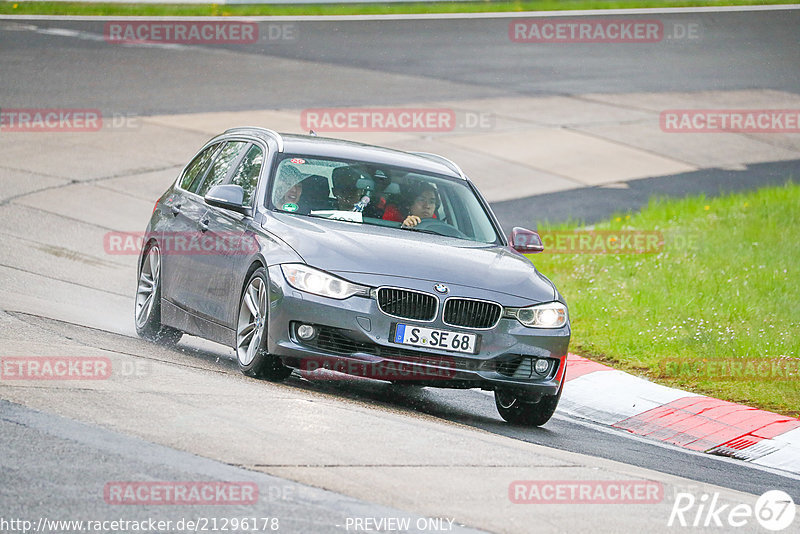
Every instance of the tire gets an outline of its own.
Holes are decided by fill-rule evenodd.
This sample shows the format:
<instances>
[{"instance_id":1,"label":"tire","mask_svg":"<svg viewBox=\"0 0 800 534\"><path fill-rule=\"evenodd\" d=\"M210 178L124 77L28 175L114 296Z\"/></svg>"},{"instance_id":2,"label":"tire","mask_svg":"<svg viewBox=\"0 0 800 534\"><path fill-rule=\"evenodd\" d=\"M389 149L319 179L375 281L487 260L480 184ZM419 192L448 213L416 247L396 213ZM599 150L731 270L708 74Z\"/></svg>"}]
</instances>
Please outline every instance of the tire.
<instances>
[{"instance_id":1,"label":"tire","mask_svg":"<svg viewBox=\"0 0 800 534\"><path fill-rule=\"evenodd\" d=\"M548 422L554 413L559 402L563 386L563 380L557 395L545 395L536 403L526 402L524 397L509 390L501 388L495 389L495 401L497 409L502 418L509 423L530 426L541 426Z\"/></svg>"},{"instance_id":2,"label":"tire","mask_svg":"<svg viewBox=\"0 0 800 534\"><path fill-rule=\"evenodd\" d=\"M240 370L246 375L253 377L277 381L283 380L291 374L292 369L283 365L279 358L268 353L266 347L269 303L267 279L264 267L257 269L253 272L245 285L240 300L239 313L237 318L236 339L235 349Z\"/></svg>"},{"instance_id":3,"label":"tire","mask_svg":"<svg viewBox=\"0 0 800 534\"><path fill-rule=\"evenodd\" d=\"M134 318L137 334L144 339L168 345L176 345L184 333L179 330L161 324L161 256L159 247L153 243L142 256L143 260L139 270L139 277L135 302Z\"/></svg>"}]
</instances>

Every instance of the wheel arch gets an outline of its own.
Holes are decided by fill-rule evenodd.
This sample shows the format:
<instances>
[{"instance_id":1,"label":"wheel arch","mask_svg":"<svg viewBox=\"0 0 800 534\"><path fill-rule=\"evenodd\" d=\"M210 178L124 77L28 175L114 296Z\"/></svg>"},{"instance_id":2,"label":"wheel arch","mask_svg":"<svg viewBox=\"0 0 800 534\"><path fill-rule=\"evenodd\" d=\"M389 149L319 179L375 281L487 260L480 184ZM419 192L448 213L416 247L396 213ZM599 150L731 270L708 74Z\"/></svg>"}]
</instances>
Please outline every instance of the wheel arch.
<instances>
[{"instance_id":1,"label":"wheel arch","mask_svg":"<svg viewBox=\"0 0 800 534\"><path fill-rule=\"evenodd\" d=\"M261 256L259 256L253 259L242 280L240 280L240 286L239 297L237 303L237 311L244 294L244 292L249 281L254 272L260 268L264 268L267 284L266 284L268 299L270 295L270 285L269 274L266 263ZM234 328L236 327L234 322Z\"/></svg>"},{"instance_id":2,"label":"wheel arch","mask_svg":"<svg viewBox=\"0 0 800 534\"><path fill-rule=\"evenodd\" d=\"M158 244L157 240L154 236L150 236L147 240L143 242L139 256L139 259L137 267L137 275L140 275L147 253L154 244Z\"/></svg>"},{"instance_id":3,"label":"wheel arch","mask_svg":"<svg viewBox=\"0 0 800 534\"><path fill-rule=\"evenodd\" d=\"M264 268L266 272L266 264L260 257L254 259L251 263L246 272L244 277L240 282L240 296L242 295L249 280L253 273L260 268Z\"/></svg>"}]
</instances>

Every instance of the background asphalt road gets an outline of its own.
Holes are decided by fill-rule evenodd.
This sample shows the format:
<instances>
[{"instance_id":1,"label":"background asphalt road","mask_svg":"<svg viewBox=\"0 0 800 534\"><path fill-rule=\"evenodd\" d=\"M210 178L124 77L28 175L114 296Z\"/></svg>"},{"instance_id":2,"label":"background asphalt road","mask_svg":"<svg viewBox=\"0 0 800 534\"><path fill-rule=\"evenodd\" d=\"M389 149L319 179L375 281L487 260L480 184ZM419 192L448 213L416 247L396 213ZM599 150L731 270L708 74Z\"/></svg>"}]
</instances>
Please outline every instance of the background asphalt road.
<instances>
[{"instance_id":1,"label":"background asphalt road","mask_svg":"<svg viewBox=\"0 0 800 534\"><path fill-rule=\"evenodd\" d=\"M415 20L318 22L260 22L261 34L269 39L270 27L292 25L294 39L269 41L243 45L202 45L209 53L197 53L197 46L111 46L102 39L105 22L51 21L0 21L0 92L3 108L42 105L101 108L105 112L148 114L329 106L389 105L430 100L461 99L493 96L696 91L747 89L770 89L797 92L800 55L796 28L800 27L800 10L771 12L692 13L668 15L609 16L614 19L657 19L663 22L666 40L659 43L615 44L536 44L511 42L508 36L509 19ZM669 38L692 25L698 38ZM52 29L85 32L84 39L60 35ZM25 29L33 23L38 30Z\"/></svg>"},{"instance_id":2,"label":"background asphalt road","mask_svg":"<svg viewBox=\"0 0 800 534\"><path fill-rule=\"evenodd\" d=\"M4 354L92 350L165 365L145 383L78 388L6 388L4 398L187 451L210 451L239 473L261 472L333 488L354 498L343 509L356 514L364 502L385 502L414 492L369 486L369 475L353 471L355 463L335 467L347 475L313 471L326 465L257 463L258 441L277 427L272 417L327 446L324 431L331 425L330 439L367 421L407 422L418 436L403 444L442 454L441 441L449 446L466 436L483 444L488 439L510 438L525 445L507 460L480 457L482 474L517 466L519 452L545 451L528 445L543 444L557 455L573 452L620 462L622 471L613 471L608 463L580 467L616 475L639 467L675 476L684 483L711 484L755 495L776 487L790 491L799 502L796 479L717 458L666 448L560 415L542 429L521 429L500 422L491 399L480 391L413 390L363 381L309 382L294 376L282 387L240 377L231 359L232 350L187 339L179 351L161 349L131 337L135 259L98 257L96 238L107 230L146 222L139 215L146 194L104 187L103 179L116 175L112 156L89 167L99 180L82 209L61 205L57 195L22 205L5 193L1 276L8 295L3 318ZM114 46L103 41L103 22L0 20L0 107L79 107L101 109L104 114L128 113L137 115L408 103L536 95L770 89L798 94L800 11L659 15L670 36L677 27L696 25L698 40L667 39L663 44L597 45L535 45L508 42L508 19L466 20L293 22L296 39L242 46ZM30 502L45 502L63 516L71 510L96 511L96 500L47 499L52 496L52 471L67 487L94 488L109 478L234 476L206 465L178 466L183 460L159 449L151 462L129 453L134 444L118 442L114 451L100 447L101 436L87 444L80 429L46 413L41 416L0 400L0 469L25 485ZM596 187L494 204L504 222L513 220L535 226L537 220L582 217L592 221L616 209L639 206L654 191L680 196L686 193L780 183L798 169L797 162L763 163L738 171L708 171L630 182L628 189L597 189ZM501 511L503 502L469 510L469 500L457 511L490 530L525 531L520 519ZM295 516L310 500L320 503L319 517L327 526L337 515L332 504L337 498L308 494L298 506L281 502L279 509ZM4 155L0 137L0 170L16 172L38 156L20 152ZM420 484L476 466L441 463L418 476ZM32 512L9 485L0 490L3 508ZM384 448L401 456L403 435L365 448L373 455ZM87 487L78 474L60 466L77 463L98 466ZM371 473L401 486L415 478L395 475L388 465L375 467ZM442 497L442 503L404 503L421 514L459 504ZM287 413L263 413L240 399L262 401L264 395ZM564 473L563 466L537 465L538 455L522 466L535 472ZM592 515L575 509L572 528L591 527ZM141 149L140 170L165 170L149 161L153 147ZM319 421L308 415L328 407L341 421ZM224 388L224 395L212 389L207 402L200 384ZM292 444L269 450L278 456L292 454ZM224 435L197 436L204 425ZM394 513L369 503L371 515ZM80 161L82 146L62 157ZM436 436L422 443L432 427L452 441ZM57 267L42 270L38 258L47 258ZM613 522L616 512L604 507L602 516ZM72 306L86 308L67 322ZM336 477L353 479L352 487L336 482ZM416 467L410 459L397 465L408 470ZM131 142L146 145L142 137L131 134ZM542 523L555 532L565 524ZM44 173L30 179L53 180Z\"/></svg>"},{"instance_id":3,"label":"background asphalt road","mask_svg":"<svg viewBox=\"0 0 800 534\"><path fill-rule=\"evenodd\" d=\"M387 517L408 518L413 526L420 517L396 509L380 507L331 492L207 459L68 419L32 410L0 399L0 446L4 483L0 489L1 517L7 520L14 518L30 521L37 526L41 517L46 526L48 522L76 520L111 521L117 520L170 522L173 527L159 530L175 532L180 521L190 521L209 531L217 518L218 530L239 531L221 518L239 519L246 518L260 530L269 530L273 524L281 532L341 532L349 517ZM156 504L133 507L108 504L103 497L106 483L132 481L163 481L179 483L189 481L231 481L255 484L258 489L256 505L244 504L225 506L223 515L218 504L168 506ZM81 530L69 528L42 528L46 532L68 532ZM452 532L477 532L454 523ZM132 530L119 528L106 530L121 532ZM413 527L409 532L425 532ZM27 498L21 499L22 488Z\"/></svg>"},{"instance_id":4,"label":"background asphalt road","mask_svg":"<svg viewBox=\"0 0 800 534\"><path fill-rule=\"evenodd\" d=\"M742 170L734 170L717 168L701 170L674 175L628 181L625 188L589 187L572 190L550 193L512 200L492 203L492 207L504 228L519 226L534 229L545 220L554 223L570 221L582 221L589 224L605 220L614 213L635 212L648 204L649 199L654 196L673 197L679 198L688 195L706 194L711 196L769 186L780 186L791 180L800 180L800 160L753 164Z\"/></svg>"},{"instance_id":5,"label":"background asphalt road","mask_svg":"<svg viewBox=\"0 0 800 534\"><path fill-rule=\"evenodd\" d=\"M103 39L106 21L0 21L0 107L92 107L109 116L116 114L147 115L221 111L378 105L385 106L438 101L525 96L738 90L774 90L800 94L800 48L796 31L800 24L800 10L769 12L732 12L610 16L605 18L628 20L657 20L663 23L665 40L658 43L628 44L539 44L511 42L508 36L510 18L490 19L291 22L279 21L259 22L260 42L242 45L110 45ZM629 190L593 188L520 198L492 204L505 228L523 224L534 228L543 220L557 222L579 217L590 224L620 209L637 209L652 195L712 194L779 183L800 174L800 160L760 163L745 170L701 170L653 180L637 180Z\"/></svg>"}]
</instances>

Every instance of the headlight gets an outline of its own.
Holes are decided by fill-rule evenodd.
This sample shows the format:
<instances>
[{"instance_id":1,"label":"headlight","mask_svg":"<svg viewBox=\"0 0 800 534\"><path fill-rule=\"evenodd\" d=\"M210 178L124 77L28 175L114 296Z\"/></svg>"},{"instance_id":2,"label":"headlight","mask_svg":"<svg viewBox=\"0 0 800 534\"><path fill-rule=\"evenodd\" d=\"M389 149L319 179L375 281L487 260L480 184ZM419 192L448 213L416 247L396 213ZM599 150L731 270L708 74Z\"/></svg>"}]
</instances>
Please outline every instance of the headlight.
<instances>
[{"instance_id":1,"label":"headlight","mask_svg":"<svg viewBox=\"0 0 800 534\"><path fill-rule=\"evenodd\" d=\"M568 316L566 306L558 301L544 304L521 308L505 308L505 316L516 319L525 326L539 328L559 328L566 324Z\"/></svg>"},{"instance_id":2,"label":"headlight","mask_svg":"<svg viewBox=\"0 0 800 534\"><path fill-rule=\"evenodd\" d=\"M369 296L369 287L354 284L320 270L301 264L282 264L281 268L285 278L292 287L305 292L336 299L344 299L356 295Z\"/></svg>"}]
</instances>

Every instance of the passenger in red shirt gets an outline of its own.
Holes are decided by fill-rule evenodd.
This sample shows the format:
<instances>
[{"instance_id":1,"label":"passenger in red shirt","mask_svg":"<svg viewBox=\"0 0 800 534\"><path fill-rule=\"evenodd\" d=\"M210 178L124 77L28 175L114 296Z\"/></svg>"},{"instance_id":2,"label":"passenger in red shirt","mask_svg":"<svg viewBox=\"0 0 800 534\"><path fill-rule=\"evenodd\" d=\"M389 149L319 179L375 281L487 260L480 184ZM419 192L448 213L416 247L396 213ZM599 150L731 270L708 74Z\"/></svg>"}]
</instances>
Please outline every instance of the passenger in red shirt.
<instances>
[{"instance_id":1,"label":"passenger in red shirt","mask_svg":"<svg viewBox=\"0 0 800 534\"><path fill-rule=\"evenodd\" d=\"M402 222L404 218L399 208L396 204L388 204L386 208L382 217L385 220L395 221L398 222Z\"/></svg>"}]
</instances>

